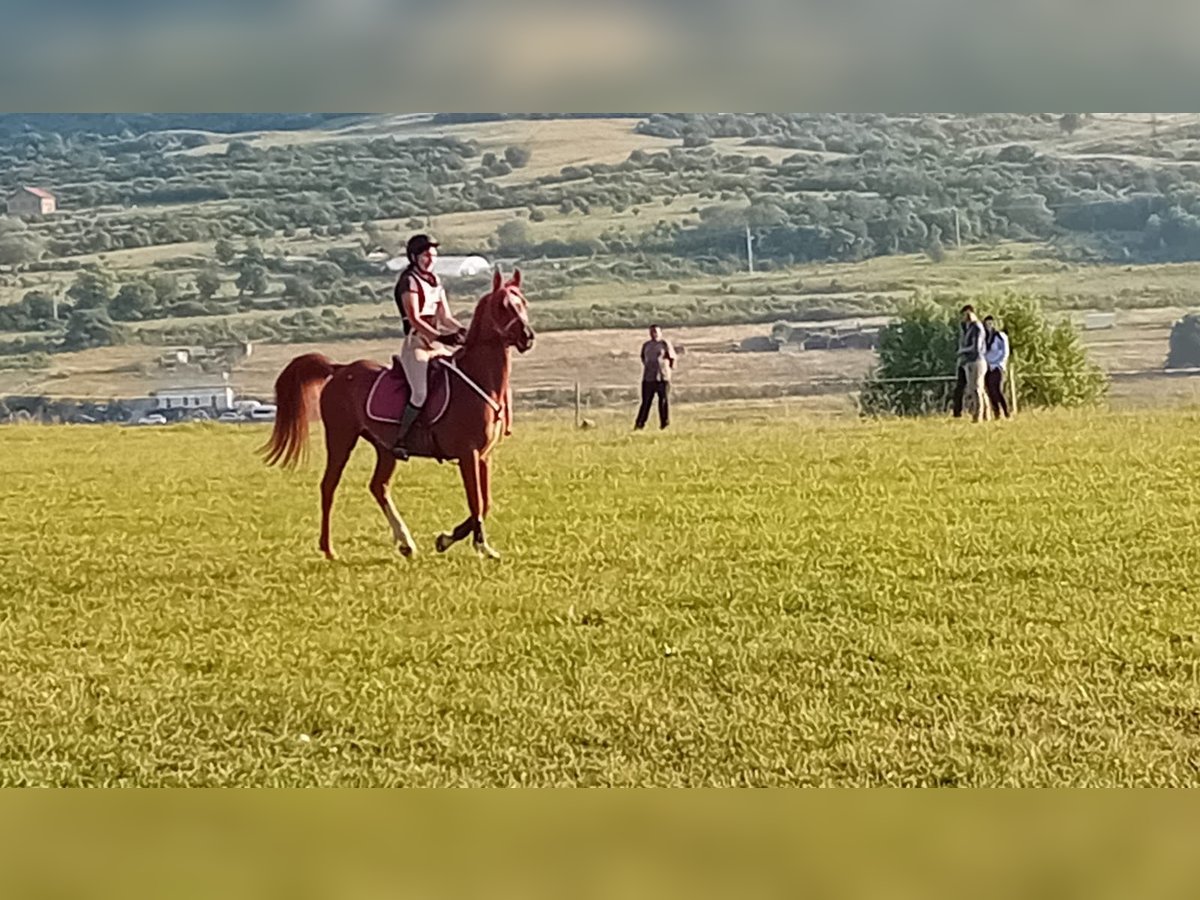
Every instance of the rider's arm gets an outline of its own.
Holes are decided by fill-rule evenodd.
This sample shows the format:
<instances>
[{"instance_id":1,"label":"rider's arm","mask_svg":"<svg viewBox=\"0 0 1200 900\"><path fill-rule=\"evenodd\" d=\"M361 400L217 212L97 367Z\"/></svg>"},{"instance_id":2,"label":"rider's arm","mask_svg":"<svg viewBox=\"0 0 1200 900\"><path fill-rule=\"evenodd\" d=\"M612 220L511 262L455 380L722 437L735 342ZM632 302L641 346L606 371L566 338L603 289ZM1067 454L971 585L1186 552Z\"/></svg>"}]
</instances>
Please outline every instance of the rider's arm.
<instances>
[{"instance_id":1,"label":"rider's arm","mask_svg":"<svg viewBox=\"0 0 1200 900\"><path fill-rule=\"evenodd\" d=\"M418 315L419 303L419 296L414 292L406 291L401 294L401 300L404 305L406 316L414 329L431 342L437 340L438 336L437 330L431 326L422 318Z\"/></svg>"},{"instance_id":2,"label":"rider's arm","mask_svg":"<svg viewBox=\"0 0 1200 900\"><path fill-rule=\"evenodd\" d=\"M438 306L438 317L442 326L448 330L454 332L460 332L466 329L452 314L449 305L446 293L443 290Z\"/></svg>"}]
</instances>

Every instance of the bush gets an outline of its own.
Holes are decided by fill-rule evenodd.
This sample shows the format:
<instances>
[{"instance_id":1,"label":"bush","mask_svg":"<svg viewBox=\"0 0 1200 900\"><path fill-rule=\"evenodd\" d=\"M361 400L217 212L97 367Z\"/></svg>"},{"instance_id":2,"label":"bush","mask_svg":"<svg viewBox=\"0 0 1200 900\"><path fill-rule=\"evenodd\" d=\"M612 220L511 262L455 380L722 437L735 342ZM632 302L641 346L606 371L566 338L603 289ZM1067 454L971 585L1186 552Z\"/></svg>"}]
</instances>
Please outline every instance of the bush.
<instances>
[{"instance_id":1,"label":"bush","mask_svg":"<svg viewBox=\"0 0 1200 900\"><path fill-rule=\"evenodd\" d=\"M220 289L221 285L221 280L220 275L210 269L203 269L195 276L195 285L197 293L202 301L207 301L212 299Z\"/></svg>"},{"instance_id":2,"label":"bush","mask_svg":"<svg viewBox=\"0 0 1200 900\"><path fill-rule=\"evenodd\" d=\"M504 157L508 164L513 168L521 168L527 165L532 155L532 151L528 148L516 146L509 146L504 153Z\"/></svg>"},{"instance_id":3,"label":"bush","mask_svg":"<svg viewBox=\"0 0 1200 900\"><path fill-rule=\"evenodd\" d=\"M113 322L105 309L75 310L70 314L62 344L63 349L74 350L124 343L127 337L125 330Z\"/></svg>"},{"instance_id":4,"label":"bush","mask_svg":"<svg viewBox=\"0 0 1200 900\"><path fill-rule=\"evenodd\" d=\"M957 330L952 310L920 298L900 311L898 320L882 330L879 342L879 366L863 387L859 400L861 413L868 415L921 415L944 409L954 384L941 381L891 381L887 379L910 379L937 378L955 374L957 339Z\"/></svg>"},{"instance_id":5,"label":"bush","mask_svg":"<svg viewBox=\"0 0 1200 900\"><path fill-rule=\"evenodd\" d=\"M325 299L323 294L308 282L297 278L288 278L285 282L282 294L282 298L289 307L313 307L322 305Z\"/></svg>"},{"instance_id":6,"label":"bush","mask_svg":"<svg viewBox=\"0 0 1200 900\"><path fill-rule=\"evenodd\" d=\"M0 265L17 265L37 261L42 251L42 245L38 240L17 235L0 238Z\"/></svg>"},{"instance_id":7,"label":"bush","mask_svg":"<svg viewBox=\"0 0 1200 900\"><path fill-rule=\"evenodd\" d=\"M1200 314L1191 313L1174 324L1170 335L1168 356L1165 364L1165 368L1185 368L1200 367Z\"/></svg>"},{"instance_id":8,"label":"bush","mask_svg":"<svg viewBox=\"0 0 1200 900\"><path fill-rule=\"evenodd\" d=\"M495 243L498 250L503 253L521 253L529 247L530 242L527 223L518 219L513 219L505 222L499 226L495 234Z\"/></svg>"},{"instance_id":9,"label":"bush","mask_svg":"<svg viewBox=\"0 0 1200 900\"><path fill-rule=\"evenodd\" d=\"M939 304L922 297L901 310L898 320L885 328L879 338L879 367L865 382L859 399L860 411L866 415L919 415L944 410L953 390L958 336L958 308L969 302L983 315L993 314L1011 341L1010 368L1017 373L1018 407L1080 406L1099 400L1107 390L1107 378L1100 369L1090 362L1074 328L1066 321L1053 325L1045 317L1037 299L1010 292L995 296L943 298ZM928 381L894 381L894 379L936 379Z\"/></svg>"},{"instance_id":10,"label":"bush","mask_svg":"<svg viewBox=\"0 0 1200 900\"><path fill-rule=\"evenodd\" d=\"M997 297L958 301L957 309L964 302L971 302L995 316L1010 340L1011 354L1010 363L1017 375L1019 407L1076 407L1096 402L1107 393L1108 379L1101 369L1090 361L1074 327L1066 319L1055 325L1047 321L1038 300L1028 296L1007 292Z\"/></svg>"}]
</instances>

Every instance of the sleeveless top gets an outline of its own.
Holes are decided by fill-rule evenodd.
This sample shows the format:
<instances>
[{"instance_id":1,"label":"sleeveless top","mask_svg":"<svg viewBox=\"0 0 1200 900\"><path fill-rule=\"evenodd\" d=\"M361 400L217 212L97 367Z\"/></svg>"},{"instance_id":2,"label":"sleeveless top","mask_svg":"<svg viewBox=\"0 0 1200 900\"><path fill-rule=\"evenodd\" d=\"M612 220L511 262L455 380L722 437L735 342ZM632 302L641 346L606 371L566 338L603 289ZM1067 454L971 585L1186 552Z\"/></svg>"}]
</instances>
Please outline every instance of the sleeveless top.
<instances>
[{"instance_id":1,"label":"sleeveless top","mask_svg":"<svg viewBox=\"0 0 1200 900\"><path fill-rule=\"evenodd\" d=\"M401 273L394 291L394 297L402 320L405 336L412 332L413 326L407 315L401 295L407 292L416 293L418 298L417 315L431 325L435 324L439 306L447 303L444 287L439 278L431 273L427 277L416 270L414 266L410 266Z\"/></svg>"}]
</instances>

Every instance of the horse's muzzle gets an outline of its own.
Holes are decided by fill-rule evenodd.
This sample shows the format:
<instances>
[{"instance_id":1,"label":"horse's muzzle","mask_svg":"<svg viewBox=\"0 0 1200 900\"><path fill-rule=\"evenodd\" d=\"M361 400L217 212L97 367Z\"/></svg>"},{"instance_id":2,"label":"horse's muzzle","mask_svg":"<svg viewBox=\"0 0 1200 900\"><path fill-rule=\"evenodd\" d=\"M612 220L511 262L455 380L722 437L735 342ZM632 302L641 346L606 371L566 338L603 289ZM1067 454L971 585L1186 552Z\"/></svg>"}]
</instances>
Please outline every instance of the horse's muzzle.
<instances>
[{"instance_id":1,"label":"horse's muzzle","mask_svg":"<svg viewBox=\"0 0 1200 900\"><path fill-rule=\"evenodd\" d=\"M535 339L535 335L532 329L526 326L523 330L519 339L516 344L516 348L518 352L523 354L532 348Z\"/></svg>"}]
</instances>

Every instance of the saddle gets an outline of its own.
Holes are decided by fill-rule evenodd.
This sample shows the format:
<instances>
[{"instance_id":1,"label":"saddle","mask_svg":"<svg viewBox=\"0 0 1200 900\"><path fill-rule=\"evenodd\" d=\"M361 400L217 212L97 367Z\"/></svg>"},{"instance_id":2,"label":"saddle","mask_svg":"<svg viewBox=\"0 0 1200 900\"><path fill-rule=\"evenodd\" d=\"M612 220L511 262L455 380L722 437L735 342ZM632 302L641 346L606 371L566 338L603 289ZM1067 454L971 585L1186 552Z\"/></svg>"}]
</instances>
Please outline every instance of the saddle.
<instances>
[{"instance_id":1,"label":"saddle","mask_svg":"<svg viewBox=\"0 0 1200 900\"><path fill-rule=\"evenodd\" d=\"M378 422L393 425L398 424L411 393L408 382L398 358L393 356L393 366L380 372L370 390L366 405L366 413L369 418ZM443 366L440 359L430 360L427 377L428 383L427 398L415 426L429 428L442 418L448 406L450 395L448 370Z\"/></svg>"}]
</instances>

